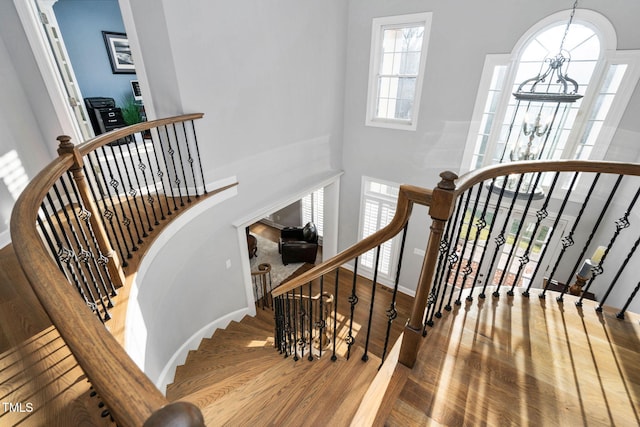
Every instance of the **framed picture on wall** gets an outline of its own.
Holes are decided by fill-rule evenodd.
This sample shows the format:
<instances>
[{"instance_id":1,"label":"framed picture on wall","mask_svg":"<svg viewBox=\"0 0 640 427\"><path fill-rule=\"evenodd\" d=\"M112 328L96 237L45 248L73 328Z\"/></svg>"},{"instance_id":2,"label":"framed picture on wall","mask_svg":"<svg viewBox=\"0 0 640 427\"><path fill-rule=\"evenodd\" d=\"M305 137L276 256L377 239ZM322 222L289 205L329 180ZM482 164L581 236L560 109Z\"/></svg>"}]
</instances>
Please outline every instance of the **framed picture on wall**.
<instances>
[{"instance_id":1,"label":"framed picture on wall","mask_svg":"<svg viewBox=\"0 0 640 427\"><path fill-rule=\"evenodd\" d=\"M102 31L103 36L112 70L113 74L127 73L131 74L135 73L135 68L132 57L129 41L125 33L112 32Z\"/></svg>"}]
</instances>

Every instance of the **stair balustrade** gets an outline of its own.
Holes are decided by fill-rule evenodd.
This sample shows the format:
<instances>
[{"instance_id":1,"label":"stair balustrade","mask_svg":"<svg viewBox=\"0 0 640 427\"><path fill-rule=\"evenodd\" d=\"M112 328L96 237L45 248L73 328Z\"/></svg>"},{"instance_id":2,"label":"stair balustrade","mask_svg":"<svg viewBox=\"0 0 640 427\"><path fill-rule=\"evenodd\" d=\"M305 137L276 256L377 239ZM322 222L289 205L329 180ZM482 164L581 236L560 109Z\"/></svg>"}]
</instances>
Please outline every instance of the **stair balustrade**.
<instances>
[{"instance_id":1,"label":"stair balustrade","mask_svg":"<svg viewBox=\"0 0 640 427\"><path fill-rule=\"evenodd\" d=\"M198 409L192 405L170 404L127 355L121 346L102 324L110 320L115 295L125 282L125 273L130 261L143 244L149 244L163 224L207 193L194 121L204 116L198 113L145 122L106 133L79 145L74 145L68 136L59 136L58 157L33 179L16 202L11 218L11 233L16 254L32 287L52 321L119 425L167 425L168 419L190 420L178 425L202 425ZM162 416L151 416L158 410L162 411Z\"/></svg>"}]
</instances>

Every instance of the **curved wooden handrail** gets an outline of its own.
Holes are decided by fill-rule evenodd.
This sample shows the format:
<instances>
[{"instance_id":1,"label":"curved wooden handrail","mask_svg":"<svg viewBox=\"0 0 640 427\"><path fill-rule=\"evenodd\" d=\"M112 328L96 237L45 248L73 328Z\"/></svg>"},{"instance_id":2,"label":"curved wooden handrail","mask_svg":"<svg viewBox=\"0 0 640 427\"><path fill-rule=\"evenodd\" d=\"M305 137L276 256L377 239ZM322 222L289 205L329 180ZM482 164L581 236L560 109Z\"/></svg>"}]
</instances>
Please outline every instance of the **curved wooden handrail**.
<instances>
[{"instance_id":1,"label":"curved wooden handrail","mask_svg":"<svg viewBox=\"0 0 640 427\"><path fill-rule=\"evenodd\" d=\"M100 147L113 142L130 135L152 129L161 126L165 126L170 124L194 120L202 118L204 115L202 112L176 116L140 123L111 131L95 137L76 146L80 154L84 156Z\"/></svg>"},{"instance_id":2,"label":"curved wooden handrail","mask_svg":"<svg viewBox=\"0 0 640 427\"><path fill-rule=\"evenodd\" d=\"M56 181L74 165L74 158L79 152L63 152L31 180L16 202L11 216L10 229L16 255L30 284L43 307L65 342L118 423L123 426L140 426L149 420L156 411L182 412L184 404L170 403L133 361L118 342L99 320L91 310L77 309L85 304L76 290L71 286L50 255L35 226L41 203ZM200 118L203 114L188 114L139 124L113 131L95 138L79 146L82 156L101 146L137 132L161 125ZM190 416L178 419L189 420L186 424L174 424L188 426L201 425L199 416ZM164 416L156 414L151 425L168 425L156 423ZM190 412L200 412L197 408L187 405Z\"/></svg>"},{"instance_id":3,"label":"curved wooden handrail","mask_svg":"<svg viewBox=\"0 0 640 427\"><path fill-rule=\"evenodd\" d=\"M401 231L408 221L411 214L413 204L416 203L427 206L431 204L432 191L420 187L409 185L401 185L400 187L395 215L387 226L319 265L279 286L272 291L272 296L276 297L290 291L319 277L330 272L336 268L378 246L396 235Z\"/></svg>"},{"instance_id":4,"label":"curved wooden handrail","mask_svg":"<svg viewBox=\"0 0 640 427\"><path fill-rule=\"evenodd\" d=\"M491 178L512 174L517 174L543 172L588 172L630 175L640 176L640 164L620 162L575 160L564 160L544 161L531 161L513 162L493 165L471 171L459 177L456 181L456 188L453 193L457 197L476 184Z\"/></svg>"}]
</instances>

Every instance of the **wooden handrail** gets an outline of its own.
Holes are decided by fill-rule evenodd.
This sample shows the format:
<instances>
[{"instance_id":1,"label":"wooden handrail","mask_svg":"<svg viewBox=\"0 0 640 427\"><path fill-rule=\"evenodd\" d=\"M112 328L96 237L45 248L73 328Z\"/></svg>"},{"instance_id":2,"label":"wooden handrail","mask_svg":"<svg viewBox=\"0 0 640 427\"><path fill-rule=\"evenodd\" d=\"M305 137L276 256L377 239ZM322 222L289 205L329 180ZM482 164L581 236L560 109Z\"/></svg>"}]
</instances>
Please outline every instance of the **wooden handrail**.
<instances>
[{"instance_id":1,"label":"wooden handrail","mask_svg":"<svg viewBox=\"0 0 640 427\"><path fill-rule=\"evenodd\" d=\"M413 204L416 203L422 205L429 206L431 202L432 192L430 190L410 185L401 185L399 191L397 205L395 214L390 223L385 227L323 263L292 279L272 291L272 296L276 297L284 294L323 275L328 273L343 264L361 255L383 243L398 234L406 224L410 216Z\"/></svg>"},{"instance_id":2,"label":"wooden handrail","mask_svg":"<svg viewBox=\"0 0 640 427\"><path fill-rule=\"evenodd\" d=\"M46 247L35 225L42 201L58 179L73 167L79 154L83 156L95 149L126 136L158 126L200 118L203 114L190 114L142 123L113 131L81 144L75 152L63 152L32 179L16 202L11 217L10 230L16 255L28 280L40 302L67 345L120 426L140 426L144 424L158 426L164 425L197 426L203 425L200 411L194 405L170 403L133 361L122 347L91 310L81 308L86 304L57 266ZM165 417L166 413L172 413L172 420Z\"/></svg>"},{"instance_id":3,"label":"wooden handrail","mask_svg":"<svg viewBox=\"0 0 640 427\"><path fill-rule=\"evenodd\" d=\"M77 145L77 149L82 156L86 156L90 152L95 150L109 143L115 142L127 136L145 131L161 126L165 126L169 124L177 123L199 119L203 117L204 113L194 113L176 116L140 123L111 131L103 134Z\"/></svg>"},{"instance_id":4,"label":"wooden handrail","mask_svg":"<svg viewBox=\"0 0 640 427\"><path fill-rule=\"evenodd\" d=\"M458 178L456 182L455 196L457 197L476 184L491 178L513 174L517 174L543 172L573 172L573 171L630 175L640 176L640 164L620 162L589 161L583 160L563 160L541 161L532 161L512 162L493 165L470 171Z\"/></svg>"}]
</instances>

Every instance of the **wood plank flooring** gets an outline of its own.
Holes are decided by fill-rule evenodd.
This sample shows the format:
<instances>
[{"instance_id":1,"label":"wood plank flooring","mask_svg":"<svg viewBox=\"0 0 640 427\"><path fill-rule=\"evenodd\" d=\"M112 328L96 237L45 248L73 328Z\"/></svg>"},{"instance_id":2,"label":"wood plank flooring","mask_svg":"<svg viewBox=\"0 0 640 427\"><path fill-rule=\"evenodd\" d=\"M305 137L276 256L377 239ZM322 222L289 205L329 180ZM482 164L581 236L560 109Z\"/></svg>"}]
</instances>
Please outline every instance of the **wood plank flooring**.
<instances>
[{"instance_id":1,"label":"wood plank flooring","mask_svg":"<svg viewBox=\"0 0 640 427\"><path fill-rule=\"evenodd\" d=\"M574 426L640 426L640 316L629 313L624 321L617 319L613 310L605 311L601 316L594 311L595 303L586 300L582 308L575 307L575 297L566 295L564 304L556 302L553 291L546 299L503 296L474 301L445 314L429 332L421 347L416 365L412 371L402 367L397 369L375 424L389 426L428 425L464 426L487 425Z\"/></svg>"}]
</instances>

